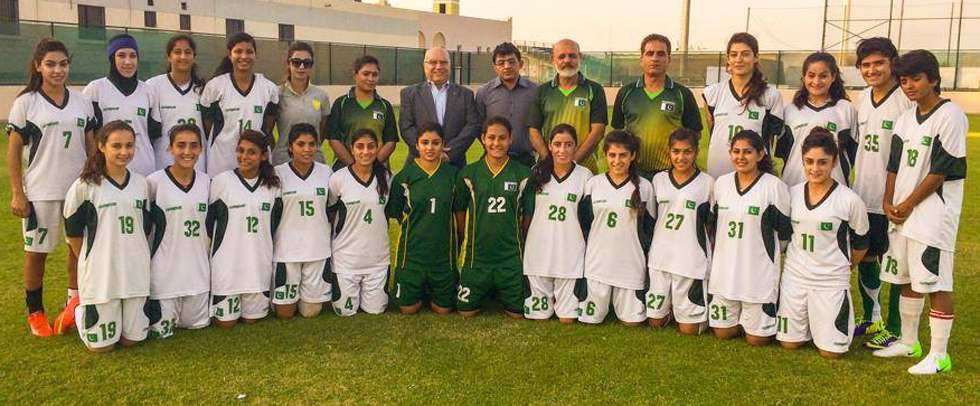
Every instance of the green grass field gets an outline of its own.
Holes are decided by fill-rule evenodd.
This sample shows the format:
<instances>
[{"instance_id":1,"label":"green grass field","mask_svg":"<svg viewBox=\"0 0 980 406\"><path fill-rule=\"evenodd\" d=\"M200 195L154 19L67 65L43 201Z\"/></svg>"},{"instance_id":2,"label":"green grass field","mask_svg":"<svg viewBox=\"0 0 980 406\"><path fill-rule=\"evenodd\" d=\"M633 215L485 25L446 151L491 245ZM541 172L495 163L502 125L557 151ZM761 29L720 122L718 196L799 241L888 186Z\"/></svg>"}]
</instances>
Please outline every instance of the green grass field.
<instances>
[{"instance_id":1,"label":"green grass field","mask_svg":"<svg viewBox=\"0 0 980 406\"><path fill-rule=\"evenodd\" d=\"M751 349L741 340L722 342L708 334L684 338L672 329L626 328L610 317L602 326L592 326L508 320L496 307L471 320L431 313L405 318L392 309L382 316L359 315L342 319L328 311L315 319L270 320L231 329L180 330L172 339L151 341L103 355L89 354L75 334L45 339L31 337L25 322L20 223L5 206L0 217L0 343L0 405L35 404L124 405L149 404L437 404L719 404L789 404L812 403L893 405L932 402L973 404L980 382L980 328L979 297L980 235L980 160L980 133L968 140L970 162L956 264L956 296L958 313L950 345L955 367L951 373L933 377L912 377L904 371L914 362L907 359L878 360L856 342L848 356L834 361L822 359L812 346L792 353L775 345ZM51 318L61 309L65 289L64 244L48 263L45 304ZM0 204L10 202L9 176L0 170ZM403 161L404 145L391 160L397 169ZM923 320L921 337L928 337L928 322ZM470 151L472 160L479 155L478 147Z\"/></svg>"}]
</instances>

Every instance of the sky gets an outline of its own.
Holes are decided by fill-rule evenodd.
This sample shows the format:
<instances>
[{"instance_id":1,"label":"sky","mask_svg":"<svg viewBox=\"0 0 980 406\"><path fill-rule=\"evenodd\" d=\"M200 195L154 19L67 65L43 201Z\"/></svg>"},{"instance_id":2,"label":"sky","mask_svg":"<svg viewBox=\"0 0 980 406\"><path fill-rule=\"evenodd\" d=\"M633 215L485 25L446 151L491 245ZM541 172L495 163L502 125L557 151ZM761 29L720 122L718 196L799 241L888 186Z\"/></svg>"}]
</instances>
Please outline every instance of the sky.
<instances>
[{"instance_id":1,"label":"sky","mask_svg":"<svg viewBox=\"0 0 980 406\"><path fill-rule=\"evenodd\" d=\"M647 33L656 32L669 36L678 46L682 22L682 0L461 0L461 15L502 20L513 17L513 39L550 43L567 36L579 42L585 51L636 51L640 41ZM820 49L824 0L691 0L690 45L691 49L722 50L731 33L746 30L746 18L748 13L748 31L757 37L763 50L811 50ZM905 0L905 18L946 18L938 21L907 21L902 25L901 48L946 49L949 45L949 16L954 2L957 16L959 0ZM871 28L887 19L890 0L851 0L851 19L876 19L876 21L851 22L850 29L855 32L870 29L869 34L884 36L888 34L887 24ZM962 49L980 49L980 19L964 20L961 44ZM389 0L394 7L432 11L432 0ZM842 20L844 0L831 0L828 9L828 20ZM964 16L980 17L980 0L965 1ZM825 42L827 46L841 41L841 30L828 25ZM899 22L893 21L891 38L898 40ZM955 50L957 27L954 21L952 46ZM900 0L894 3L894 17L898 18Z\"/></svg>"}]
</instances>

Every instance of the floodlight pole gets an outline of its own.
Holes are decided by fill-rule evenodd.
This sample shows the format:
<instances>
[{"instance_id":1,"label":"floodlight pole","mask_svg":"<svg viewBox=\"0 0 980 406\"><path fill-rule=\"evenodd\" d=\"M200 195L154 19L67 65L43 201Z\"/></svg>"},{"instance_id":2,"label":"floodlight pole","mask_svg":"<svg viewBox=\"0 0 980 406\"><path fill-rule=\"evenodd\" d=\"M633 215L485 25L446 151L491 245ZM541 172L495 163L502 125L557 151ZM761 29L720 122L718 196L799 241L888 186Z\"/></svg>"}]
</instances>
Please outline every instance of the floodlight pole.
<instances>
[{"instance_id":1,"label":"floodlight pole","mask_svg":"<svg viewBox=\"0 0 980 406\"><path fill-rule=\"evenodd\" d=\"M962 33L962 29L964 0L960 0L960 11L958 27L957 40L957 51L955 61L954 80L953 87L955 90L958 86L958 81L960 74L960 49Z\"/></svg>"},{"instance_id":2,"label":"floodlight pole","mask_svg":"<svg viewBox=\"0 0 980 406\"><path fill-rule=\"evenodd\" d=\"M823 51L825 50L826 30L827 22L828 4L828 0L824 0L823 26L822 28L821 45L820 50Z\"/></svg>"},{"instance_id":3,"label":"floodlight pole","mask_svg":"<svg viewBox=\"0 0 980 406\"><path fill-rule=\"evenodd\" d=\"M748 7L747 10L745 27L744 33L749 31L749 26L751 11L751 7Z\"/></svg>"},{"instance_id":4,"label":"floodlight pole","mask_svg":"<svg viewBox=\"0 0 980 406\"><path fill-rule=\"evenodd\" d=\"M901 49L901 45L903 29L904 17L904 12L905 0L901 0L900 7L899 23L898 32L898 36L897 40L896 47L900 52Z\"/></svg>"}]
</instances>

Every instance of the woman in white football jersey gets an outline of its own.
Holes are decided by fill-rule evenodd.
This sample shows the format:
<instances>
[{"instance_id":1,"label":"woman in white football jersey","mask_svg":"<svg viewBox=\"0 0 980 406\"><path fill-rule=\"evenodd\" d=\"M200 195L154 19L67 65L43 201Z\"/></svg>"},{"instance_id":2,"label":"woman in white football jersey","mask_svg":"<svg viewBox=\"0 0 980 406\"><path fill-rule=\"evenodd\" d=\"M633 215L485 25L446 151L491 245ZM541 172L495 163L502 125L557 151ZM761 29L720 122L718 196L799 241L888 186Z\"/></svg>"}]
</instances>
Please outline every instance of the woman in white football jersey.
<instances>
[{"instance_id":1,"label":"woman in white football jersey","mask_svg":"<svg viewBox=\"0 0 980 406\"><path fill-rule=\"evenodd\" d=\"M256 130L245 130L241 134L236 153L239 167L220 174L212 179L206 229L211 239L211 314L217 326L224 328L233 327L239 319L250 324L268 315L270 302L270 292L273 273L273 239L281 217L282 205L280 190L281 181L272 165L268 162L271 138Z\"/></svg>"},{"instance_id":2,"label":"woman in white football jersey","mask_svg":"<svg viewBox=\"0 0 980 406\"><path fill-rule=\"evenodd\" d=\"M679 332L686 335L700 334L707 319L707 292L705 281L709 268L711 247L708 238L710 234L710 201L714 179L699 170L696 164L699 147L699 133L682 127L669 135L668 142L671 169L655 174L652 183L657 195L657 221L654 228L648 263L650 284L646 297L646 313L650 327L662 327L668 324L672 316L678 323Z\"/></svg>"},{"instance_id":3,"label":"woman in white football jersey","mask_svg":"<svg viewBox=\"0 0 980 406\"><path fill-rule=\"evenodd\" d=\"M785 271L781 279L776 338L785 349L801 348L810 339L825 358L837 358L848 351L853 336L854 324L852 299L849 291L851 268L861 261L868 247L867 235L869 224L864 202L851 189L832 178L839 152L833 132L817 127L802 141L801 156L807 179L805 183L794 186L791 190L791 220L793 229L792 238L786 256Z\"/></svg>"},{"instance_id":4,"label":"woman in white football jersey","mask_svg":"<svg viewBox=\"0 0 980 406\"><path fill-rule=\"evenodd\" d=\"M116 120L124 120L136 131L136 149L129 169L145 177L156 170L155 159L150 134L159 134L158 128L151 129L150 111L151 107L149 86L138 79L137 73L139 56L136 40L128 34L120 34L109 40L107 51L110 69L108 76L90 82L82 91L92 101L96 118L96 126L100 127L105 123Z\"/></svg>"},{"instance_id":5,"label":"woman in white football jersey","mask_svg":"<svg viewBox=\"0 0 980 406\"><path fill-rule=\"evenodd\" d=\"M145 232L149 223L147 182L141 175L127 169L137 149L135 131L123 120L114 120L102 127L96 138L97 150L88 158L82 171L67 193L64 210L65 226L70 248L79 257L78 274L80 304L75 310L76 323L81 340L93 352L110 352L118 341L126 348L146 339L149 323L145 306L150 290L150 252Z\"/></svg>"},{"instance_id":6,"label":"woman in white football jersey","mask_svg":"<svg viewBox=\"0 0 980 406\"><path fill-rule=\"evenodd\" d=\"M601 323L607 314L611 303L620 322L628 326L636 326L646 320L644 297L646 277L646 253L649 247L656 198L650 182L638 175L636 160L641 140L628 132L616 129L606 136L603 148L609 168L607 173L594 176L586 183L583 214L590 225L586 248L584 271L586 286L585 297L580 297L579 321L592 324Z\"/></svg>"},{"instance_id":7,"label":"woman in white football jersey","mask_svg":"<svg viewBox=\"0 0 980 406\"><path fill-rule=\"evenodd\" d=\"M804 172L801 145L814 128L822 128L834 135L840 151L840 155L832 174L834 180L843 185L849 185L850 174L857 150L857 143L854 137L858 127L856 110L848 98L836 59L828 53L817 52L811 54L804 60L801 81L802 86L796 93L791 104L787 105L784 110L785 128L777 140L774 155L784 161L781 178L789 186L794 186L808 180Z\"/></svg>"},{"instance_id":8,"label":"woman in white football jersey","mask_svg":"<svg viewBox=\"0 0 980 406\"><path fill-rule=\"evenodd\" d=\"M733 137L730 157L736 171L717 178L713 190L713 219L716 223L714 243L709 280L709 324L717 338L730 339L739 335L739 325L744 330L748 344L754 346L766 345L776 333L777 294L781 253L792 232L788 217L790 211L789 192L787 186L773 174L772 160L765 150L763 138L753 130L743 130Z\"/></svg>"},{"instance_id":9,"label":"woman in white football jersey","mask_svg":"<svg viewBox=\"0 0 980 406\"><path fill-rule=\"evenodd\" d=\"M729 80L710 85L704 89L703 94L707 111L706 119L711 130L709 141L707 171L714 179L735 170L729 158L732 137L743 130L751 130L763 136L766 154L770 150L773 140L783 129L783 101L775 86L767 83L759 67L759 50L758 41L750 34L742 32L733 35L728 42L726 49L727 57L727 69L731 76Z\"/></svg>"},{"instance_id":10,"label":"woman in white football jersey","mask_svg":"<svg viewBox=\"0 0 980 406\"><path fill-rule=\"evenodd\" d=\"M230 36L226 43L228 54L216 69L212 77L204 87L200 98L204 119L204 128L208 138L207 161L207 173L212 177L236 167L236 150L240 133L250 129L260 131L271 138L278 111L279 87L261 74L254 71L256 56L256 45L253 37L241 31Z\"/></svg>"},{"instance_id":11,"label":"woman in white football jersey","mask_svg":"<svg viewBox=\"0 0 980 406\"><path fill-rule=\"evenodd\" d=\"M68 297L66 311L57 317L54 329L49 325L44 311L42 294L45 265L48 254L55 252L58 245L65 195L85 163L87 146L92 145L92 131L95 124L94 114L90 100L79 92L69 89L66 85L70 69L69 51L64 44L52 39L43 39L37 44L30 66L31 76L27 84L14 101L8 117L7 131L9 138L7 153L7 163L12 191L11 210L15 216L22 218L24 245L24 260L23 271L29 324L34 335L44 337L61 333L74 322L74 308L77 304L77 257L70 250L66 261L68 273Z\"/></svg>"},{"instance_id":12,"label":"woman in white football jersey","mask_svg":"<svg viewBox=\"0 0 980 406\"><path fill-rule=\"evenodd\" d=\"M330 300L331 282L331 226L327 215L329 180L333 172L330 167L315 160L320 144L317 130L311 123L294 124L286 137L291 161L274 167L281 181L283 209L281 222L274 239L274 257L275 265L272 302L278 318L292 318L298 309L302 317L313 317L320 313L323 303Z\"/></svg>"},{"instance_id":13,"label":"woman in white football jersey","mask_svg":"<svg viewBox=\"0 0 980 406\"><path fill-rule=\"evenodd\" d=\"M378 159L378 152L380 148L378 135L368 128L356 131L353 138L351 151L354 158L354 163L337 171L329 180L328 200L331 208L333 231L332 250L332 266L334 273L334 280L332 284L332 296L334 311L341 316L352 316L360 309L370 314L383 314L388 302L388 295L386 291L390 254L387 218L384 211L389 191L390 173Z\"/></svg>"},{"instance_id":14,"label":"woman in white football jersey","mask_svg":"<svg viewBox=\"0 0 980 406\"><path fill-rule=\"evenodd\" d=\"M153 146L155 155L156 169L168 168L174 161L171 149L172 141L168 135L175 126L186 124L196 125L203 131L203 122L200 104L200 97L205 81L199 77L196 70L196 44L190 36L181 33L169 39L165 47L168 63L166 72L149 79L146 83L150 90L151 106L150 122L155 122L150 131L159 131L159 134L150 133L150 138L154 140ZM205 156L202 150L194 169L206 171Z\"/></svg>"},{"instance_id":15,"label":"woman in white football jersey","mask_svg":"<svg viewBox=\"0 0 980 406\"><path fill-rule=\"evenodd\" d=\"M549 137L549 155L535 166L532 172L531 184L535 195L533 210L524 209L533 216L524 216L526 250L523 259L523 269L528 281L530 290L524 304L524 317L530 319L549 319L554 313L563 324L574 323L577 317L578 301L575 295L575 285L584 275L585 233L591 225L580 221L579 211L583 208L585 184L594 176L588 168L575 164L573 160L577 145L577 136L575 128L567 124L559 124L553 128Z\"/></svg>"},{"instance_id":16,"label":"woman in white football jersey","mask_svg":"<svg viewBox=\"0 0 980 406\"><path fill-rule=\"evenodd\" d=\"M172 164L152 174L147 178L150 210L153 227L150 245L151 249L150 324L150 334L154 337L164 338L172 336L176 328L197 329L206 327L209 323L210 272L208 254L209 242L204 228L209 200L210 178L196 167L203 147L201 130L196 124L184 123L172 127L167 135Z\"/></svg>"}]
</instances>

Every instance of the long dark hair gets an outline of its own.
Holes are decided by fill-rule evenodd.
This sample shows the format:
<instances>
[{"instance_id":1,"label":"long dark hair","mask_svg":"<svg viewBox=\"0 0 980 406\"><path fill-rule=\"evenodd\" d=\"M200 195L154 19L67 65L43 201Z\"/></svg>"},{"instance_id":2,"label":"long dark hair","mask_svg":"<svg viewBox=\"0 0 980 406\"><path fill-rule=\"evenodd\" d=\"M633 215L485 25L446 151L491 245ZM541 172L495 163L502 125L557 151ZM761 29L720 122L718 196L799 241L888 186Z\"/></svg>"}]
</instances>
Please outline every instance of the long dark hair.
<instances>
[{"instance_id":1,"label":"long dark hair","mask_svg":"<svg viewBox=\"0 0 980 406\"><path fill-rule=\"evenodd\" d=\"M310 55L311 59L315 60L314 51L312 46L308 43L300 41L291 43L287 50L287 54L286 58L287 66L284 82L288 82L290 79L289 60L295 52L302 51L307 51Z\"/></svg>"},{"instance_id":2,"label":"long dark hair","mask_svg":"<svg viewBox=\"0 0 980 406\"><path fill-rule=\"evenodd\" d=\"M551 153L545 158L532 168L531 184L535 193L540 193L544 185L548 183L551 179L552 174L554 170L554 160ZM556 135L561 134L569 134L577 146L577 133L574 127L565 123L560 123L552 128L548 140L553 140Z\"/></svg>"},{"instance_id":3,"label":"long dark hair","mask_svg":"<svg viewBox=\"0 0 980 406\"><path fill-rule=\"evenodd\" d=\"M763 138L760 134L752 130L744 130L735 134L732 139L730 144L733 148L735 144L738 140L746 140L752 148L763 155L763 159L757 163L757 167L760 172L764 172L774 174L774 165L771 157L767 152Z\"/></svg>"},{"instance_id":4,"label":"long dark hair","mask_svg":"<svg viewBox=\"0 0 980 406\"><path fill-rule=\"evenodd\" d=\"M229 54L236 44L245 42L250 43L257 52L256 42L252 36L244 32L238 32L228 37L226 44L226 48ZM229 55L225 55L213 73L212 78L228 73L233 71L233 66Z\"/></svg>"},{"instance_id":5,"label":"long dark hair","mask_svg":"<svg viewBox=\"0 0 980 406\"><path fill-rule=\"evenodd\" d=\"M825 64L830 72L834 79L829 88L828 93L831 105L841 99L849 100L840 71L835 59L831 54L824 52L816 52L811 54L804 60L803 64L801 80L801 88L794 94L793 103L797 108L802 108L808 100L809 95L804 82L804 78L811 64L821 62Z\"/></svg>"},{"instance_id":6,"label":"long dark hair","mask_svg":"<svg viewBox=\"0 0 980 406\"><path fill-rule=\"evenodd\" d=\"M262 185L271 188L280 187L280 180L276 173L274 168L267 158L259 161L259 174ZM255 130L248 129L243 131L240 135L238 144L244 141L250 142L256 145L262 151L268 151L271 144L270 138L263 133Z\"/></svg>"},{"instance_id":7,"label":"long dark hair","mask_svg":"<svg viewBox=\"0 0 980 406\"><path fill-rule=\"evenodd\" d=\"M184 34L178 34L169 39L166 45L166 53L168 60L170 54L173 50L178 42L182 41L187 42L188 46L191 48L195 55L195 62L192 66L190 72L191 84L195 92L200 92L202 87L204 86L204 81L198 74L196 69L197 67L196 61L197 49L196 44L192 37ZM168 61L166 71L167 73L171 72L171 67Z\"/></svg>"},{"instance_id":8,"label":"long dark hair","mask_svg":"<svg viewBox=\"0 0 980 406\"><path fill-rule=\"evenodd\" d=\"M377 182L377 190L379 195L383 196L387 195L389 189L388 180L388 170L376 157L372 165L372 173ZM351 144L352 145L362 138L367 137L378 143L379 139L377 135L372 129L362 128L356 131L352 137Z\"/></svg>"},{"instance_id":9,"label":"long dark hair","mask_svg":"<svg viewBox=\"0 0 980 406\"><path fill-rule=\"evenodd\" d=\"M42 88L43 82L43 75L37 70L47 53L52 52L63 52L68 59L70 64L70 56L67 47L60 41L50 38L43 38L37 44L28 68L28 75L29 79L24 89L17 95L19 96L31 92L35 92Z\"/></svg>"},{"instance_id":10,"label":"long dark hair","mask_svg":"<svg viewBox=\"0 0 980 406\"><path fill-rule=\"evenodd\" d=\"M760 68L757 60L753 66L753 72L749 81L744 90L742 97L742 105L745 106L753 102L762 105L762 99L768 85L764 76ZM757 58L759 54L759 47L757 39L747 32L740 32L732 35L726 46L726 58L733 45L739 43L747 45Z\"/></svg>"},{"instance_id":11,"label":"long dark hair","mask_svg":"<svg viewBox=\"0 0 980 406\"><path fill-rule=\"evenodd\" d=\"M814 148L819 148L832 157L836 162L839 152L839 148L833 133L822 127L814 127L804 141L801 147L802 151L801 155L805 155L809 151Z\"/></svg>"},{"instance_id":12,"label":"long dark hair","mask_svg":"<svg viewBox=\"0 0 980 406\"><path fill-rule=\"evenodd\" d=\"M79 177L82 181L91 185L100 185L106 173L106 158L103 152L96 147L94 152L87 158ZM120 131L124 131L130 133L135 141L135 132L131 126L122 120L115 120L106 124L100 128L95 137L96 146L102 146L106 145L108 139L111 134Z\"/></svg>"},{"instance_id":13,"label":"long dark hair","mask_svg":"<svg viewBox=\"0 0 980 406\"><path fill-rule=\"evenodd\" d=\"M640 140L630 132L623 130L615 130L606 135L604 142L603 151L607 154L611 145L618 145L626 149L635 155L639 153L640 145ZM636 162L631 162L628 171L630 181L635 186L630 201L632 209L638 213L642 211L641 202L641 197L639 187L639 176Z\"/></svg>"}]
</instances>

